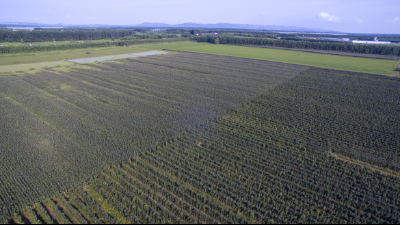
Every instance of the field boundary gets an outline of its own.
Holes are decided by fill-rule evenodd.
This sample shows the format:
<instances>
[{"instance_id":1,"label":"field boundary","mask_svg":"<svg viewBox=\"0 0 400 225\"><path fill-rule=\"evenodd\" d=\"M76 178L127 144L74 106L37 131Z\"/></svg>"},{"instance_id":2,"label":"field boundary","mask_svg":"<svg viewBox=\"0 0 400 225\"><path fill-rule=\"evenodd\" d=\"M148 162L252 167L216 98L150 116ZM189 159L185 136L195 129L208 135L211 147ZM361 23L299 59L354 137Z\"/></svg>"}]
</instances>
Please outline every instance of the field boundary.
<instances>
[{"instance_id":1,"label":"field boundary","mask_svg":"<svg viewBox=\"0 0 400 225\"><path fill-rule=\"evenodd\" d=\"M311 52L309 53L327 54L332 55L347 56L351 57L370 58L381 59L390 60L398 60L399 58L398 56L388 55L369 54L363 53L355 53L338 51L324 50L309 49L297 48L289 48L281 47L267 46L251 45L231 44L223 44L226 45L240 46L247 47L265 48L276 49L294 51Z\"/></svg>"},{"instance_id":2,"label":"field boundary","mask_svg":"<svg viewBox=\"0 0 400 225\"><path fill-rule=\"evenodd\" d=\"M80 65L91 64L110 61L115 61L123 59L155 55L161 55L166 54L169 52L151 51L145 51L143 52L138 52L123 54L103 56L88 58L80 58L63 61L63 60L46 62L30 63L7 65L0 66L0 73L5 73L22 72L26 71L33 72L37 72L42 69L58 67L74 66L76 67Z\"/></svg>"},{"instance_id":3,"label":"field boundary","mask_svg":"<svg viewBox=\"0 0 400 225\"><path fill-rule=\"evenodd\" d=\"M354 159L348 157L340 154L331 152L330 155L331 156L335 158L349 163L358 165L369 168L370 169L373 171L377 171L383 174L392 176L400 178L400 172L393 171L387 168L385 168L377 166Z\"/></svg>"},{"instance_id":4,"label":"field boundary","mask_svg":"<svg viewBox=\"0 0 400 225\"><path fill-rule=\"evenodd\" d=\"M359 71L349 70L345 70L335 69L324 67L313 66L309 65L294 63L285 62L262 59L252 58L244 57L229 55L220 55L222 56L226 56L240 58L252 59L257 60L261 60L266 61L283 63L288 64L306 66L312 68L316 68L332 70L340 72L352 72L365 74L370 75L377 75L389 77L399 77L393 74L389 75L390 74L384 75L386 74L368 73ZM217 54L198 52L182 50L164 49L161 50L166 51L172 51L190 53L196 53L214 55L219 55L221 54Z\"/></svg>"}]
</instances>

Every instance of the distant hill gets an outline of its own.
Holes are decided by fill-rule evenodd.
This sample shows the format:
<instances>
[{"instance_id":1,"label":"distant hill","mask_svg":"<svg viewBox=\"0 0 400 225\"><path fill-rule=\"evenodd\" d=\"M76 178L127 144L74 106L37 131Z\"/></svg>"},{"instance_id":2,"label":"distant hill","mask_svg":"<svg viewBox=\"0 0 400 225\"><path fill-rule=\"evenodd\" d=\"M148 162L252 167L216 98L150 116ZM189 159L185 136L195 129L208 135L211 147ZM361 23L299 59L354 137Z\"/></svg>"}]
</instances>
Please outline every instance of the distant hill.
<instances>
[{"instance_id":1,"label":"distant hill","mask_svg":"<svg viewBox=\"0 0 400 225\"><path fill-rule=\"evenodd\" d=\"M173 25L164 23L152 23L146 22L141 24L135 25L119 25L97 24L89 24L81 25L65 24L61 23L57 24L44 24L28 22L2 22L0 25L5 26L21 26L54 27L101 27L105 27L109 28L118 27L138 27L161 28L201 28L224 29L244 29L263 30L282 31L305 32L336 32L317 28L312 28L291 26L271 25L263 25L241 24L220 23L212 24L186 23L178 24Z\"/></svg>"},{"instance_id":2,"label":"distant hill","mask_svg":"<svg viewBox=\"0 0 400 225\"><path fill-rule=\"evenodd\" d=\"M336 32L334 31L327 30L316 28L311 28L291 26L271 25L262 25L240 24L221 23L213 24L206 24L190 23L186 23L173 25L162 23L146 23L148 22L140 24L139 24L135 26L142 27L157 27L162 28L160 27L189 28L212 28L219 29L217 28L228 29L244 29L265 30L288 31L312 32Z\"/></svg>"}]
</instances>

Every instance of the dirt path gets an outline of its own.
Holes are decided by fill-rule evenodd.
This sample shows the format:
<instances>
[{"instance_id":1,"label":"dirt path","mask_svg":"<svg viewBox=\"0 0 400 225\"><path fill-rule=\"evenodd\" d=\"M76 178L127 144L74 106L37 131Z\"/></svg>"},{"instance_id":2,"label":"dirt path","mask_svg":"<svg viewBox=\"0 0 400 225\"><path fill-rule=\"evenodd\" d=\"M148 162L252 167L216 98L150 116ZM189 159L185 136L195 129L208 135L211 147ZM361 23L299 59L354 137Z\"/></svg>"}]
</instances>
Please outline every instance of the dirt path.
<instances>
[{"instance_id":1,"label":"dirt path","mask_svg":"<svg viewBox=\"0 0 400 225\"><path fill-rule=\"evenodd\" d=\"M382 173L383 174L393 176L400 178L400 172L393 171L389 169L373 165L357 160L335 153L330 153L332 157L334 157L337 159L350 163L355 164L366 167L374 171L378 171Z\"/></svg>"}]
</instances>

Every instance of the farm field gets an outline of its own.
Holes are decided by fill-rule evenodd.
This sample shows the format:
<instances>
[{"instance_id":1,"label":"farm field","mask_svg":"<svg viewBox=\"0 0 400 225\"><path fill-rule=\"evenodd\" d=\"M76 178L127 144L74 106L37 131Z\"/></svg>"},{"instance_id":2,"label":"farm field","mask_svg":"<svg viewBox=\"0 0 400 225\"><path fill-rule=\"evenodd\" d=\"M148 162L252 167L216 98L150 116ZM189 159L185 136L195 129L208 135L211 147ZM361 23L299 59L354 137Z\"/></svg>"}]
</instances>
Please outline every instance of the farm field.
<instances>
[{"instance_id":1,"label":"farm field","mask_svg":"<svg viewBox=\"0 0 400 225\"><path fill-rule=\"evenodd\" d=\"M22 64L10 65L6 65L0 66L0 75L1 77L1 73L10 72L23 71L36 72L36 71L47 67L66 66L72 66L75 64L74 63L67 61L50 61L50 62L30 63Z\"/></svg>"},{"instance_id":2,"label":"farm field","mask_svg":"<svg viewBox=\"0 0 400 225\"><path fill-rule=\"evenodd\" d=\"M206 43L200 45L188 46L175 46L168 49L212 54L225 55L248 58L267 60L288 63L305 65L325 68L376 74L391 75L399 60L390 60L378 59L362 58L334 55L305 52L266 48L225 45L217 45Z\"/></svg>"},{"instance_id":3,"label":"farm field","mask_svg":"<svg viewBox=\"0 0 400 225\"><path fill-rule=\"evenodd\" d=\"M43 69L55 67L70 66L77 67L76 63L83 64L100 62L105 61L114 61L120 59L126 58L146 56L160 54L167 54L167 52L157 51L151 51L149 52L145 52L125 54L108 56L84 58L68 60L69 61L55 61L36 63L28 63L22 64L8 65L0 66L0 72L6 73L11 72L23 72L36 73L38 70Z\"/></svg>"},{"instance_id":4,"label":"farm field","mask_svg":"<svg viewBox=\"0 0 400 225\"><path fill-rule=\"evenodd\" d=\"M175 43L166 43L148 44L144 44L121 47L94 48L78 49L62 51L53 51L36 53L20 54L6 54L0 55L0 66L5 65L14 65L30 63L46 62L59 61L63 61L73 59L77 59L87 57L97 57L113 55L126 54L146 51L155 50L160 50L167 47L180 46L178 47L191 46L195 43L185 42L177 42ZM86 53L90 52L90 54Z\"/></svg>"},{"instance_id":5,"label":"farm field","mask_svg":"<svg viewBox=\"0 0 400 225\"><path fill-rule=\"evenodd\" d=\"M236 45L239 46L243 46L254 47L265 48L278 49L294 51L299 51L316 53L323 54L337 55L346 56L358 57L367 58L385 59L392 60L398 60L399 58L398 56L390 55L367 54L363 53L357 53L343 52L337 51L321 50L311 49L291 48L277 47L267 46L247 45Z\"/></svg>"},{"instance_id":6,"label":"farm field","mask_svg":"<svg viewBox=\"0 0 400 225\"><path fill-rule=\"evenodd\" d=\"M398 74L393 72L400 60L390 60L350 57L344 56L295 51L277 49L224 45L216 45L207 43L187 42L176 42L174 43L142 44L123 47L116 47L72 50L56 52L43 52L36 54L12 54L0 55L0 65L15 65L27 63L48 62L57 60L61 61L74 59L95 57L133 53L138 52L170 49L174 50L198 52L249 58L266 60L320 67L324 68L360 72L387 75ZM87 54L88 51L92 54Z\"/></svg>"},{"instance_id":7,"label":"farm field","mask_svg":"<svg viewBox=\"0 0 400 225\"><path fill-rule=\"evenodd\" d=\"M380 167L399 171L399 108L398 94L400 90L400 78L316 68L293 68L299 72L296 76L264 91L245 103L215 117L211 122L188 128L174 138L120 162L106 167L89 181L27 207L21 213L15 214L9 222L20 223L218 223L378 223L390 223L395 224L400 222L400 178L371 170L367 167L337 159L334 155L346 155ZM214 56L192 53L178 53L172 59L204 65L204 57L210 57L207 69L222 67L231 68L237 64L236 57ZM139 59L155 65L173 65L169 60L157 61L161 56ZM264 64L268 68L278 68L278 64ZM247 60L247 64L261 63L257 60ZM181 64L181 68L189 65Z\"/></svg>"},{"instance_id":8,"label":"farm field","mask_svg":"<svg viewBox=\"0 0 400 225\"><path fill-rule=\"evenodd\" d=\"M310 67L258 60L194 53L171 53L165 55L131 58L118 61L95 64L86 64L80 67L56 67L30 73L11 73L0 75L0 128L0 161L2 166L0 178L0 222L26 205L54 195L60 191L75 187L79 184L86 181L105 167L139 155L143 151L147 151L166 141L175 137L189 129L205 125L218 116L248 101L258 95L292 78Z\"/></svg>"}]
</instances>

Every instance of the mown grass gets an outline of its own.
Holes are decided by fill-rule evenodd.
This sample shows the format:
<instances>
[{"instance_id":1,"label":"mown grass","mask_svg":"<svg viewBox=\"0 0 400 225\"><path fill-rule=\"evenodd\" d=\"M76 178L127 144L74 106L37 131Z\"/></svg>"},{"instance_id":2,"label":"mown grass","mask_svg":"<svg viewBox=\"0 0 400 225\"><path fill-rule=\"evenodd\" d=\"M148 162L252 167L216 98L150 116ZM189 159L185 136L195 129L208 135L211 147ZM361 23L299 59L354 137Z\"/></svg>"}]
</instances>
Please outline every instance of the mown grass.
<instances>
[{"instance_id":1,"label":"mown grass","mask_svg":"<svg viewBox=\"0 0 400 225\"><path fill-rule=\"evenodd\" d=\"M105 199L97 192L89 186L87 186L86 190L85 190L91 198L95 200L101 207L101 208L117 221L118 223L123 224L130 224L130 221L125 218L122 213L123 212L120 212L110 203Z\"/></svg>"},{"instance_id":2,"label":"mown grass","mask_svg":"<svg viewBox=\"0 0 400 225\"><path fill-rule=\"evenodd\" d=\"M141 52L148 50L160 50L164 48L177 48L188 47L192 46L198 43L188 42L178 42L174 43L167 43L149 44L131 45L133 46L119 47L93 48L77 49L73 50L57 51L42 52L34 54L33 53L25 54L4 54L0 55L0 65L9 65L31 63L59 61L89 57L95 57L113 55L130 53ZM89 50L92 54L86 54Z\"/></svg>"},{"instance_id":3,"label":"mown grass","mask_svg":"<svg viewBox=\"0 0 400 225\"><path fill-rule=\"evenodd\" d=\"M387 75L391 75L398 61L396 60L390 60L374 59L353 57L302 52L276 49L261 48L240 46L224 45L217 45L205 43L201 44L188 46L171 46L170 49L196 52L214 54L234 56L248 58L267 60L288 63L306 65L325 68L360 72Z\"/></svg>"},{"instance_id":4,"label":"mown grass","mask_svg":"<svg viewBox=\"0 0 400 225\"><path fill-rule=\"evenodd\" d=\"M55 61L53 62L48 62L34 63L22 64L8 65L0 66L0 72L19 71L28 71L31 73L36 73L40 69L48 67L63 66L68 66L76 64L68 61Z\"/></svg>"}]
</instances>

